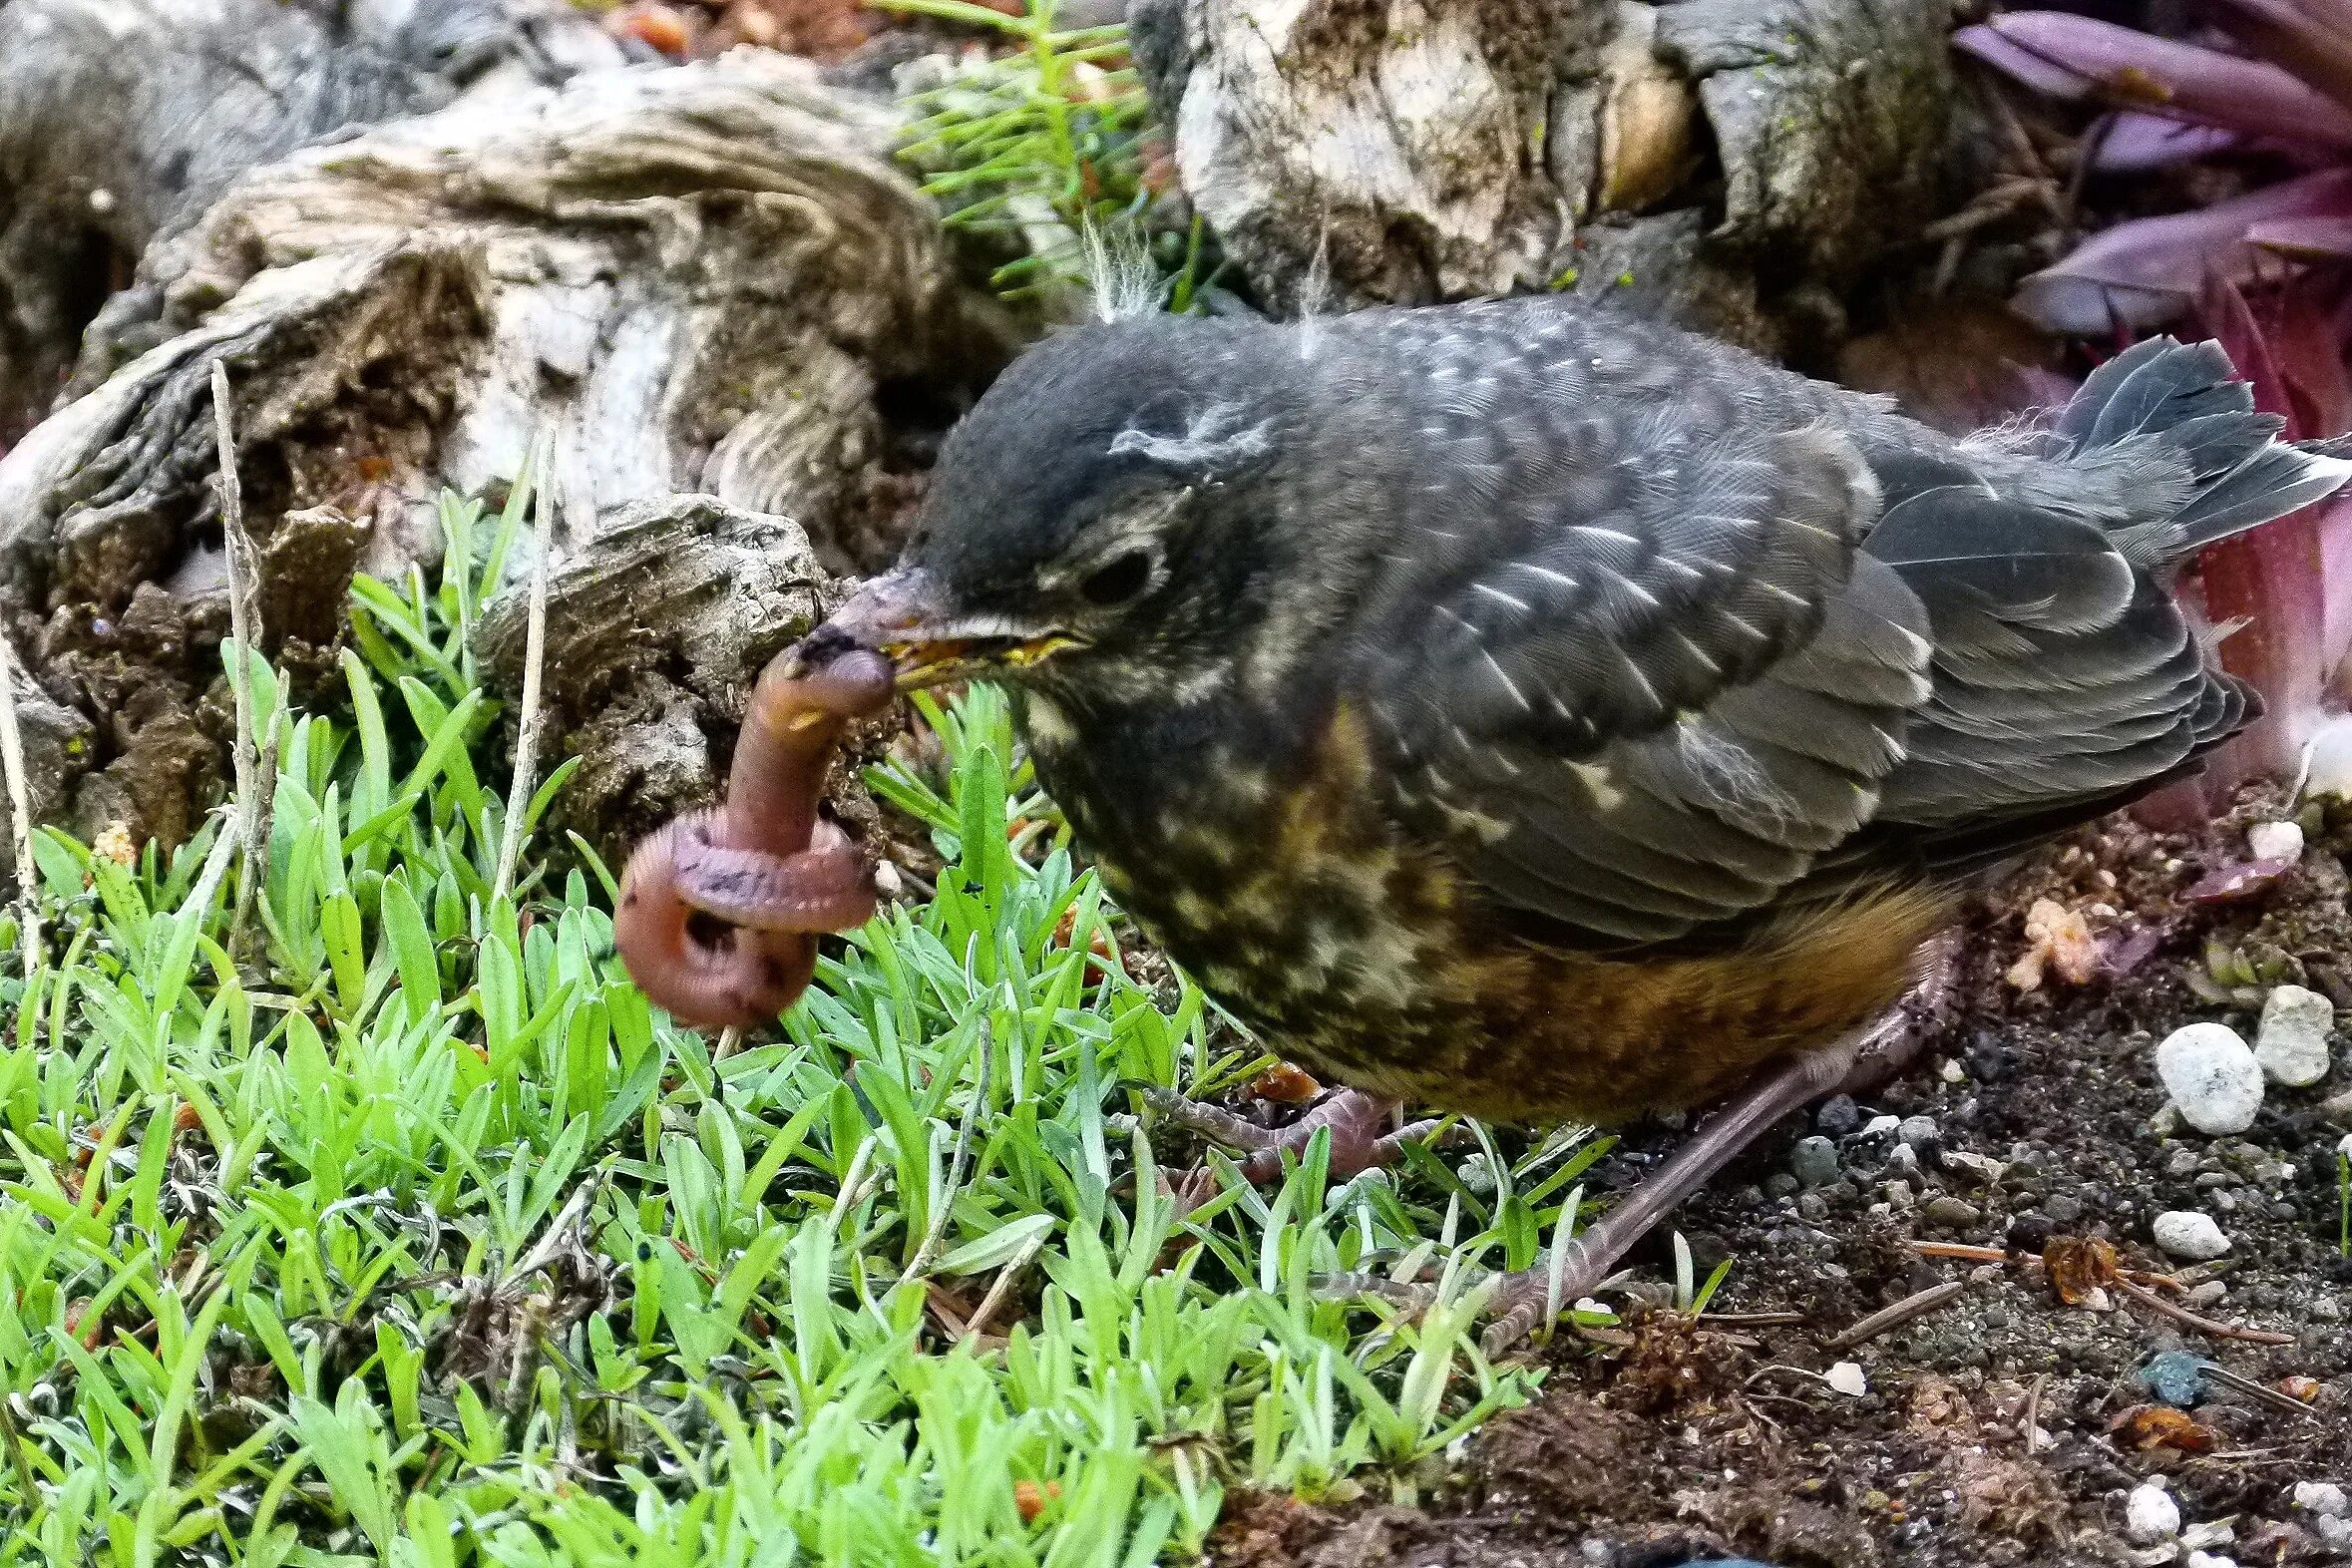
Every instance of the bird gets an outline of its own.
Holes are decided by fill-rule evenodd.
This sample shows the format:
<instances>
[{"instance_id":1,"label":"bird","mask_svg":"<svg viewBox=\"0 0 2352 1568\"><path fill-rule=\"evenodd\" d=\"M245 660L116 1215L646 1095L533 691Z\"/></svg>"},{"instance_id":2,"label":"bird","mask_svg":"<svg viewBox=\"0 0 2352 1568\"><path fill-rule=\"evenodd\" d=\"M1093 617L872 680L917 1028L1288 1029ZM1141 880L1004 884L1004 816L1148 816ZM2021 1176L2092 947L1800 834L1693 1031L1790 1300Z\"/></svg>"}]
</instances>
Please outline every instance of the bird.
<instances>
[{"instance_id":1,"label":"bird","mask_svg":"<svg viewBox=\"0 0 2352 1568\"><path fill-rule=\"evenodd\" d=\"M1335 1170L1360 1169L1393 1147L1380 1130L1404 1103L1507 1122L1617 1124L1657 1111L1721 1107L1649 1181L1493 1300L1513 1332L1595 1286L1641 1234L1762 1131L1900 1038L1912 997L1968 890L2030 848L2187 774L2261 711L2169 585L2199 549L2324 498L2352 475L2343 450L2285 441L2218 345L2152 337L2105 361L2051 417L1952 437L1854 392L1624 308L1538 294L1278 320L1137 313L1059 330L1013 362L948 435L900 559L829 617L826 634L888 655L901 689L976 678L1004 684L1039 779L1120 908L1261 1041L1346 1087L1274 1144L1329 1129Z\"/></svg>"}]
</instances>

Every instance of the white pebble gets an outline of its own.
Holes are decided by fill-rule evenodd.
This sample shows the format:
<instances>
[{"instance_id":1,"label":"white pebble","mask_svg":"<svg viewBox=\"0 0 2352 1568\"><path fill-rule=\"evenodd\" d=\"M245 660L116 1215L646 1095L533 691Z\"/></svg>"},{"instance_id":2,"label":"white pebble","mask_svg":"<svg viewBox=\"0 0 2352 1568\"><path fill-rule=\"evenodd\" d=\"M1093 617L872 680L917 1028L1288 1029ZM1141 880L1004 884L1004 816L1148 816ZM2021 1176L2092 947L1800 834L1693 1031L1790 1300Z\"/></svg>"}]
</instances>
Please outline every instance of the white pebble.
<instances>
[{"instance_id":1,"label":"white pebble","mask_svg":"<svg viewBox=\"0 0 2352 1568\"><path fill-rule=\"evenodd\" d=\"M2272 1082L2298 1087L2313 1084L2326 1077L2330 1069L2335 1007L2328 996L2299 985L2281 984L2271 991L2263 1006L2257 1030L2255 1056Z\"/></svg>"},{"instance_id":2,"label":"white pebble","mask_svg":"<svg viewBox=\"0 0 2352 1568\"><path fill-rule=\"evenodd\" d=\"M2199 1551L2189 1553L2185 1561L2185 1568L2240 1568L2235 1559L2223 1555Z\"/></svg>"},{"instance_id":3,"label":"white pebble","mask_svg":"<svg viewBox=\"0 0 2352 1568\"><path fill-rule=\"evenodd\" d=\"M2264 1074L2251 1049L2234 1030L2217 1022L2206 1021L2187 1024L2164 1039L2156 1050L2156 1071L2186 1123L2209 1135L2234 1134L2250 1128L2263 1098Z\"/></svg>"},{"instance_id":4,"label":"white pebble","mask_svg":"<svg viewBox=\"0 0 2352 1568\"><path fill-rule=\"evenodd\" d=\"M2252 858L2259 860L2276 860L2299 861L2304 847L2305 836L2300 826L2294 821L2274 821L2255 824L2247 833L2248 850Z\"/></svg>"},{"instance_id":5,"label":"white pebble","mask_svg":"<svg viewBox=\"0 0 2352 1568\"><path fill-rule=\"evenodd\" d=\"M1874 1117L1864 1125L1860 1132L1860 1136L1870 1138L1897 1132L1901 1124L1901 1119L1892 1115L1882 1114Z\"/></svg>"},{"instance_id":6,"label":"white pebble","mask_svg":"<svg viewBox=\"0 0 2352 1568\"><path fill-rule=\"evenodd\" d=\"M2347 1133L2339 1141L2336 1151L2339 1156L2352 1159L2352 1133Z\"/></svg>"},{"instance_id":7,"label":"white pebble","mask_svg":"<svg viewBox=\"0 0 2352 1568\"><path fill-rule=\"evenodd\" d=\"M1850 1361L1842 1361L1831 1366L1823 1375L1825 1381L1830 1388L1849 1397L1859 1397L1866 1393L1868 1385L1865 1373L1858 1364Z\"/></svg>"},{"instance_id":8,"label":"white pebble","mask_svg":"<svg viewBox=\"0 0 2352 1568\"><path fill-rule=\"evenodd\" d=\"M2301 1481L2294 1484L2292 1499L2295 1506L2325 1517L2342 1518L2352 1512L2352 1498L2348 1498L2345 1488L2332 1482Z\"/></svg>"},{"instance_id":9,"label":"white pebble","mask_svg":"<svg viewBox=\"0 0 2352 1568\"><path fill-rule=\"evenodd\" d=\"M2227 1254L2232 1243L2209 1215L2196 1211L2170 1211L2158 1215L2152 1224L2152 1235L2156 1245L2169 1256L2191 1261L2209 1261Z\"/></svg>"},{"instance_id":10,"label":"white pebble","mask_svg":"<svg viewBox=\"0 0 2352 1568\"><path fill-rule=\"evenodd\" d=\"M2180 1516L2177 1505L2159 1483L2148 1482L2137 1487L2128 1495L2125 1511L2125 1531L2130 1540L2145 1545L2168 1538L2179 1532Z\"/></svg>"}]
</instances>

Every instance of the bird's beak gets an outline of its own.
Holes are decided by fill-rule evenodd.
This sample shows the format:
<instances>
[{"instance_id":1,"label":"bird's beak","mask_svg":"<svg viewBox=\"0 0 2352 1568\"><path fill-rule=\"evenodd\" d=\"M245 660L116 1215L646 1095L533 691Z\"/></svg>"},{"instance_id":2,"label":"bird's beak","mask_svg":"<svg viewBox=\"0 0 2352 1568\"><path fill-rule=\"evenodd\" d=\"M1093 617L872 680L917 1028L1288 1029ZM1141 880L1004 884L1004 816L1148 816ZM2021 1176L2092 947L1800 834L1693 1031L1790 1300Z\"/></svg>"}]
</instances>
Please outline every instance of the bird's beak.
<instances>
[{"instance_id":1,"label":"bird's beak","mask_svg":"<svg viewBox=\"0 0 2352 1568\"><path fill-rule=\"evenodd\" d=\"M920 568L900 568L867 583L826 622L826 627L861 645L881 650L895 665L897 687L902 691L972 676L982 677L1033 664L1079 639L1053 628L1019 626L996 616L959 615L948 607L936 580Z\"/></svg>"}]
</instances>

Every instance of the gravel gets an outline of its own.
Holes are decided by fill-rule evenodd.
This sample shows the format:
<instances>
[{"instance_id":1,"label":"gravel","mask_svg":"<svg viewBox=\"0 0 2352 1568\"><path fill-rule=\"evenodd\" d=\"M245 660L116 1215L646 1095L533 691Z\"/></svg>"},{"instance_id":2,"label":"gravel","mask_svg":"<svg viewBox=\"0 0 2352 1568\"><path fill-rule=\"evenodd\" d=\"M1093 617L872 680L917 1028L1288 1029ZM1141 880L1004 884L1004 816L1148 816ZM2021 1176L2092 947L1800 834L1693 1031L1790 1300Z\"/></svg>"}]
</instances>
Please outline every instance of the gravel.
<instances>
[{"instance_id":1,"label":"gravel","mask_svg":"<svg viewBox=\"0 0 2352 1568\"><path fill-rule=\"evenodd\" d=\"M2158 1045L2156 1056L2157 1072L2181 1118L2199 1131L2212 1135L2239 1133L2251 1127L2263 1099L2264 1073L2252 1050L2234 1030L2219 1022L2199 1021L2175 1030Z\"/></svg>"},{"instance_id":2,"label":"gravel","mask_svg":"<svg viewBox=\"0 0 2352 1568\"><path fill-rule=\"evenodd\" d=\"M2259 1018L2254 1053L2270 1082L2300 1088L2321 1081L2330 1071L2334 1015L2333 1003L2328 996L2299 985L2281 984L2269 993Z\"/></svg>"},{"instance_id":3,"label":"gravel","mask_svg":"<svg viewBox=\"0 0 2352 1568\"><path fill-rule=\"evenodd\" d=\"M2170 1211L2157 1215L2152 1226L2152 1236L2158 1248L2170 1256L2191 1261L2209 1261L2225 1255L2230 1249L2230 1240L2211 1216L2199 1211Z\"/></svg>"}]
</instances>

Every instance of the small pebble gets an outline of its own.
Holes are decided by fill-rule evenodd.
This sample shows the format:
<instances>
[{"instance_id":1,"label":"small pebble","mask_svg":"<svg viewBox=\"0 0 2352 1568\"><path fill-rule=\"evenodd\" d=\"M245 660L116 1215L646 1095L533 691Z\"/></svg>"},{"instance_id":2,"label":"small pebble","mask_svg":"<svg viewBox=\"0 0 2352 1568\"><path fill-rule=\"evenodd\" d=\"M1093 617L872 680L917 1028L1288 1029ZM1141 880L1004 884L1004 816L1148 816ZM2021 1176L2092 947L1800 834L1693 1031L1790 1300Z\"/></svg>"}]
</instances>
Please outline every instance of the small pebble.
<instances>
[{"instance_id":1,"label":"small pebble","mask_svg":"<svg viewBox=\"0 0 2352 1568\"><path fill-rule=\"evenodd\" d=\"M2159 1044L2156 1054L2156 1070L2183 1120L2209 1136L2241 1132L2251 1127L2265 1091L2263 1071L2252 1051L2235 1031L2218 1022L2202 1021L2180 1027Z\"/></svg>"},{"instance_id":2,"label":"small pebble","mask_svg":"<svg viewBox=\"0 0 2352 1568\"><path fill-rule=\"evenodd\" d=\"M2128 1538L2140 1544L2151 1544L2177 1534L2180 1526L2178 1506L2160 1484L2151 1481L2136 1487L2127 1498L2125 1512L2125 1528Z\"/></svg>"},{"instance_id":3,"label":"small pebble","mask_svg":"<svg viewBox=\"0 0 2352 1568\"><path fill-rule=\"evenodd\" d=\"M2301 1481L2295 1484L2291 1493L2294 1506L2325 1517L2342 1518L2352 1514L2352 1498L2348 1498L2344 1487L2332 1482Z\"/></svg>"},{"instance_id":4,"label":"small pebble","mask_svg":"<svg viewBox=\"0 0 2352 1568\"><path fill-rule=\"evenodd\" d=\"M2172 1351L2156 1354L2136 1374L2138 1381L2159 1402L2177 1408L2192 1408L2205 1398L2205 1370L2211 1364L2187 1352Z\"/></svg>"},{"instance_id":5,"label":"small pebble","mask_svg":"<svg viewBox=\"0 0 2352 1568\"><path fill-rule=\"evenodd\" d=\"M1876 1137L1898 1132L1901 1125L1901 1119L1889 1114L1881 1114L1868 1121L1861 1129L1861 1136L1866 1137Z\"/></svg>"},{"instance_id":6,"label":"small pebble","mask_svg":"<svg viewBox=\"0 0 2352 1568\"><path fill-rule=\"evenodd\" d=\"M2152 1236L2158 1248L2172 1257L2201 1262L2221 1257L2230 1250L2230 1240L2210 1216L2200 1211L2168 1211L2157 1216L2152 1224Z\"/></svg>"},{"instance_id":7,"label":"small pebble","mask_svg":"<svg viewBox=\"0 0 2352 1568\"><path fill-rule=\"evenodd\" d=\"M1933 1118L1921 1115L1905 1118L1897 1125L1898 1136L1903 1144L1914 1147L1931 1144L1938 1139L1938 1126Z\"/></svg>"},{"instance_id":8,"label":"small pebble","mask_svg":"<svg viewBox=\"0 0 2352 1568\"><path fill-rule=\"evenodd\" d=\"M1797 1210L1799 1217L1809 1222L1818 1223L1827 1219L1829 1212L1828 1202L1818 1191L1808 1191L1800 1194L1797 1199Z\"/></svg>"},{"instance_id":9,"label":"small pebble","mask_svg":"<svg viewBox=\"0 0 2352 1568\"><path fill-rule=\"evenodd\" d=\"M1834 1390L1849 1397L1862 1397L1867 1391L1868 1385L1866 1375L1858 1364L1850 1361L1841 1361L1831 1366L1823 1375L1824 1381Z\"/></svg>"},{"instance_id":10,"label":"small pebble","mask_svg":"<svg viewBox=\"0 0 2352 1568\"><path fill-rule=\"evenodd\" d=\"M2187 1524L2180 1532L2181 1545L2186 1550L2194 1552L2206 1547L2233 1543L2235 1538L2234 1525L2226 1520Z\"/></svg>"},{"instance_id":11,"label":"small pebble","mask_svg":"<svg viewBox=\"0 0 2352 1568\"><path fill-rule=\"evenodd\" d=\"M2227 1295L2227 1284L2221 1280L2207 1280L2189 1289L2184 1296L2184 1303L2193 1310L2202 1310L2219 1304Z\"/></svg>"},{"instance_id":12,"label":"small pebble","mask_svg":"<svg viewBox=\"0 0 2352 1568\"><path fill-rule=\"evenodd\" d=\"M1786 1172L1774 1172L1765 1179L1764 1188L1767 1195L1774 1198L1790 1196L1798 1190L1799 1184L1796 1177Z\"/></svg>"},{"instance_id":13,"label":"small pebble","mask_svg":"<svg viewBox=\"0 0 2352 1568\"><path fill-rule=\"evenodd\" d=\"M1808 1188L1817 1187L1836 1179L1839 1173L1839 1159L1836 1145L1829 1137L1815 1134L1799 1140L1790 1154L1790 1171L1800 1186Z\"/></svg>"},{"instance_id":14,"label":"small pebble","mask_svg":"<svg viewBox=\"0 0 2352 1568\"><path fill-rule=\"evenodd\" d=\"M2080 1200L2071 1194L2059 1193L2049 1197L2042 1206L2044 1215L2054 1224L2062 1226L2074 1224L2082 1218L2085 1212L2084 1206Z\"/></svg>"},{"instance_id":15,"label":"small pebble","mask_svg":"<svg viewBox=\"0 0 2352 1568\"><path fill-rule=\"evenodd\" d=\"M2254 1053L2271 1082L2294 1087L2308 1086L2326 1077L2330 1069L2334 1016L2334 1005L2328 996L2300 985L2282 984L2271 990L2260 1015Z\"/></svg>"},{"instance_id":16,"label":"small pebble","mask_svg":"<svg viewBox=\"0 0 2352 1568\"><path fill-rule=\"evenodd\" d=\"M2240 1568L2235 1559L2223 1555L2194 1550L2188 1554L2185 1560L2185 1568Z\"/></svg>"},{"instance_id":17,"label":"small pebble","mask_svg":"<svg viewBox=\"0 0 2352 1568\"><path fill-rule=\"evenodd\" d=\"M1938 1066L1938 1075L1946 1084L1958 1084L1965 1081L1966 1075L1965 1069L1958 1059L1946 1058Z\"/></svg>"},{"instance_id":18,"label":"small pebble","mask_svg":"<svg viewBox=\"0 0 2352 1568\"><path fill-rule=\"evenodd\" d=\"M1965 1229L1980 1223L1982 1216L1977 1206L1950 1194L1940 1194L1926 1203L1922 1211L1923 1217L1932 1224L1954 1229Z\"/></svg>"},{"instance_id":19,"label":"small pebble","mask_svg":"<svg viewBox=\"0 0 2352 1568\"><path fill-rule=\"evenodd\" d=\"M1815 1113L1815 1124L1818 1131L1832 1137L1845 1137L1861 1128L1863 1119L1857 1103L1849 1095L1837 1094L1823 1102Z\"/></svg>"},{"instance_id":20,"label":"small pebble","mask_svg":"<svg viewBox=\"0 0 2352 1568\"><path fill-rule=\"evenodd\" d=\"M2256 824L2247 831L2248 854L2255 860L2299 861L2304 848L2305 836L2301 827L2293 821L2275 821Z\"/></svg>"},{"instance_id":21,"label":"small pebble","mask_svg":"<svg viewBox=\"0 0 2352 1568\"><path fill-rule=\"evenodd\" d=\"M2320 1516L2314 1520L2314 1527L2323 1544L2330 1550L2340 1553L2352 1554L2352 1518Z\"/></svg>"}]
</instances>

